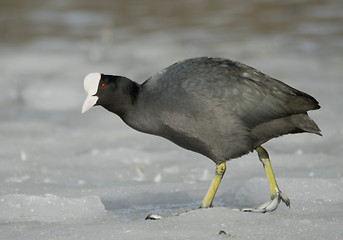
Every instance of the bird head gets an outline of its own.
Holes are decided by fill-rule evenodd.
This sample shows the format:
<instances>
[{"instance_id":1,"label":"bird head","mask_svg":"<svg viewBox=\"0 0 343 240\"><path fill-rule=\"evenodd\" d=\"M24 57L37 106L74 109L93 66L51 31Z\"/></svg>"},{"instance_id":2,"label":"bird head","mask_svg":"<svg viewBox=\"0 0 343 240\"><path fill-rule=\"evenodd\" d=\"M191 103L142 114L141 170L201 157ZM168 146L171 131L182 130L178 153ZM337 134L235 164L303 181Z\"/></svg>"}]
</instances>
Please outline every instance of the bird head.
<instances>
[{"instance_id":1,"label":"bird head","mask_svg":"<svg viewBox=\"0 0 343 240\"><path fill-rule=\"evenodd\" d=\"M133 104L137 96L139 87L138 84L125 77L119 76L108 75L97 73L90 73L85 77L84 82L84 88L88 95L83 105L82 109L82 113L84 113L92 107L96 105L101 105L106 109L120 116L122 116L129 111Z\"/></svg>"}]
</instances>

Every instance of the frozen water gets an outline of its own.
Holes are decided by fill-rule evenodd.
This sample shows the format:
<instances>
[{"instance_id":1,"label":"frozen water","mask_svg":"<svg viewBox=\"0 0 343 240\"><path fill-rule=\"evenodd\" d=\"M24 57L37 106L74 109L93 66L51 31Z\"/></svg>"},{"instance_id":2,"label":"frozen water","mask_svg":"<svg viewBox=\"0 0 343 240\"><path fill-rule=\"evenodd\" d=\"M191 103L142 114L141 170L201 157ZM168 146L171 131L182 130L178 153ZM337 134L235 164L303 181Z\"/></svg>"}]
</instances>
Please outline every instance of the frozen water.
<instances>
[{"instance_id":1,"label":"frozen water","mask_svg":"<svg viewBox=\"0 0 343 240\"><path fill-rule=\"evenodd\" d=\"M186 1L181 4L174 1L122 2L104 1L48 1L42 5L31 0L0 6L2 36L0 40L0 109L0 239L219 239L224 238L247 239L341 239L343 235L343 163L342 159L343 143L343 97L343 41L341 1L250 2L217 0L213 1ZM307 134L287 136L269 142L264 146L269 152L279 187L291 199L291 209L281 204L275 212L266 214L240 213L231 209L243 207L254 207L269 199L268 185L256 152L229 162L227 171L219 189L212 209L198 209L214 174L214 163L202 156L185 150L161 138L138 133L126 126L118 117L100 108L94 108L81 116L81 108L86 95L83 88L83 79L89 72L101 72L127 76L140 82L169 65L181 59L202 55L225 57L241 61L316 97L323 108L309 113L322 129L323 137ZM151 213L165 216L160 221L144 221L145 217ZM227 235L219 235L219 231L225 231Z\"/></svg>"},{"instance_id":2,"label":"frozen water","mask_svg":"<svg viewBox=\"0 0 343 240\"><path fill-rule=\"evenodd\" d=\"M61 197L51 194L46 194L42 196L19 194L9 194L7 195L0 196L0 222L6 223L13 222L37 221L40 222L61 222L80 221L80 219L93 219L105 214L105 209L99 197L95 196L91 196L79 198L67 198Z\"/></svg>"}]
</instances>

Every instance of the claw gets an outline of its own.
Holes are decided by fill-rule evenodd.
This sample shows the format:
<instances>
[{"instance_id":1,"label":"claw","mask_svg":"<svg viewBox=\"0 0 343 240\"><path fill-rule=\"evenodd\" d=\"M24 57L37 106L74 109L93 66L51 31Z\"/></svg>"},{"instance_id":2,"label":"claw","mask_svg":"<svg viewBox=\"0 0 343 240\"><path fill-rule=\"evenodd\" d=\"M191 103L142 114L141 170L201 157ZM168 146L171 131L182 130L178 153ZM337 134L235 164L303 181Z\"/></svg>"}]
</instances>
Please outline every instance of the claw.
<instances>
[{"instance_id":1,"label":"claw","mask_svg":"<svg viewBox=\"0 0 343 240\"><path fill-rule=\"evenodd\" d=\"M280 192L280 195L281 199L286 205L287 206L290 208L290 200L289 199L284 193Z\"/></svg>"},{"instance_id":2,"label":"claw","mask_svg":"<svg viewBox=\"0 0 343 240\"><path fill-rule=\"evenodd\" d=\"M268 204L264 209L267 211L265 212L270 212L276 210L280 201L279 197L275 197L270 203L271 204Z\"/></svg>"},{"instance_id":3,"label":"claw","mask_svg":"<svg viewBox=\"0 0 343 240\"><path fill-rule=\"evenodd\" d=\"M289 207L290 205L290 201L288 197L284 194L282 192L278 192L272 199L266 202L255 208L247 208L235 209L233 210L238 210L243 212L247 212L262 213L271 212L277 209L278 205L279 204L281 200Z\"/></svg>"}]
</instances>

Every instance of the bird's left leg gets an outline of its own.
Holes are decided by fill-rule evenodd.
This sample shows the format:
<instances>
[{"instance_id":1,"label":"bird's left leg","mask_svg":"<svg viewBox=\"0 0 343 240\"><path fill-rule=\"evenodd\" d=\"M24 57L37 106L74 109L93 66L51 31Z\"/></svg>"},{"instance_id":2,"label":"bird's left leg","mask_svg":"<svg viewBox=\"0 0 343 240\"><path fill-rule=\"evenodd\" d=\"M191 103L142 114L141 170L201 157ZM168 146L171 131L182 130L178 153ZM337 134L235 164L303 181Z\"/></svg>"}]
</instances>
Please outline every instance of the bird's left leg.
<instances>
[{"instance_id":1,"label":"bird's left leg","mask_svg":"<svg viewBox=\"0 0 343 240\"><path fill-rule=\"evenodd\" d=\"M200 208L205 208L212 207L212 202L217 191L219 185L226 170L226 162L222 162L222 163L216 165L216 171L215 176L209 189L207 193L200 206Z\"/></svg>"},{"instance_id":2,"label":"bird's left leg","mask_svg":"<svg viewBox=\"0 0 343 240\"><path fill-rule=\"evenodd\" d=\"M241 211L248 212L258 212L262 213L269 212L276 210L281 200L289 207L290 207L290 201L288 197L283 193L280 190L275 179L272 168L269 158L268 152L261 146L260 146L255 149L257 151L259 158L263 165L267 178L269 184L271 200L266 202L255 208L246 208L240 209Z\"/></svg>"}]
</instances>

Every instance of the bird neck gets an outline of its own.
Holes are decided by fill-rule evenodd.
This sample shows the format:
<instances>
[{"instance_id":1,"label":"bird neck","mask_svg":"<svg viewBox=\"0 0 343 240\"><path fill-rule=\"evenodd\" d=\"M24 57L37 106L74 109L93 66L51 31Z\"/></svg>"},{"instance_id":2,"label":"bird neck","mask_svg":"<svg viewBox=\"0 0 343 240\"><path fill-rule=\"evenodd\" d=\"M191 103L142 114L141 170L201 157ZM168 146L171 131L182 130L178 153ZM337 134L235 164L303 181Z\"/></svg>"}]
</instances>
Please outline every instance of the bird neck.
<instances>
[{"instance_id":1,"label":"bird neck","mask_svg":"<svg viewBox=\"0 0 343 240\"><path fill-rule=\"evenodd\" d=\"M127 125L138 131L147 133L154 134L155 130L159 128L161 124L158 115L159 114L156 109L156 104L158 104L157 100L150 91L146 90L144 85L137 85L139 89L132 89L132 101L131 108L123 114L118 114Z\"/></svg>"},{"instance_id":2,"label":"bird neck","mask_svg":"<svg viewBox=\"0 0 343 240\"><path fill-rule=\"evenodd\" d=\"M110 104L102 104L103 107L109 111L110 111L116 114L123 119L125 119L128 114L134 109L137 101L137 99L140 93L140 85L130 80L130 81L126 82L124 86L122 87L122 91L120 95L116 99L116 101L111 101Z\"/></svg>"}]
</instances>

